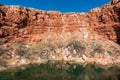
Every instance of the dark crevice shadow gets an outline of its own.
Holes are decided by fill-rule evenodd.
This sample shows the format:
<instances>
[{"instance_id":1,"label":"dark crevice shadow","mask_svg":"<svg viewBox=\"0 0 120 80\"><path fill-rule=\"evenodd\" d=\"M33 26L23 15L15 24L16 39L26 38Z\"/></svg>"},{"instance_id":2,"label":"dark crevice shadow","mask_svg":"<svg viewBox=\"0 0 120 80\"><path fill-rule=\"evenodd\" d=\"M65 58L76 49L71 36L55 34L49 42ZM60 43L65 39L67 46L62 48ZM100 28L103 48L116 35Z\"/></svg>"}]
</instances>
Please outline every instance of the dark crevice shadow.
<instances>
[{"instance_id":1,"label":"dark crevice shadow","mask_svg":"<svg viewBox=\"0 0 120 80\"><path fill-rule=\"evenodd\" d=\"M116 28L118 29L115 29L115 31L117 39L117 42L120 46L120 28Z\"/></svg>"}]
</instances>

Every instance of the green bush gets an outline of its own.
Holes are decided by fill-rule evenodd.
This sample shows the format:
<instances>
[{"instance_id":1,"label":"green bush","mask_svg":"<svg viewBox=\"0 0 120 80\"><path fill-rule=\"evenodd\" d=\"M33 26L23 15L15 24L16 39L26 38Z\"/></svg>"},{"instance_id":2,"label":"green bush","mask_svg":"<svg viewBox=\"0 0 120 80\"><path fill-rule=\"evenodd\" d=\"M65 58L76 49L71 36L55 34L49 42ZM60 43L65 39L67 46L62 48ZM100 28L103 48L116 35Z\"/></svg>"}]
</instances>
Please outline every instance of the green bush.
<instances>
[{"instance_id":1,"label":"green bush","mask_svg":"<svg viewBox=\"0 0 120 80\"><path fill-rule=\"evenodd\" d=\"M114 46L110 46L107 51L109 54L109 55L114 56L119 56L120 54L120 50L117 50L119 49Z\"/></svg>"},{"instance_id":2,"label":"green bush","mask_svg":"<svg viewBox=\"0 0 120 80\"><path fill-rule=\"evenodd\" d=\"M74 49L76 52L75 56L76 55L81 55L85 53L85 46L81 43L78 41L74 40L70 42L69 42L66 47L67 48L69 48L67 49L71 52L70 53L74 54Z\"/></svg>"},{"instance_id":3,"label":"green bush","mask_svg":"<svg viewBox=\"0 0 120 80\"><path fill-rule=\"evenodd\" d=\"M104 54L105 50L102 46L101 44L96 44L92 45L92 49L91 47L92 51L90 53L91 56L93 56L97 53Z\"/></svg>"},{"instance_id":4,"label":"green bush","mask_svg":"<svg viewBox=\"0 0 120 80\"><path fill-rule=\"evenodd\" d=\"M23 56L27 55L29 51L29 48L26 47L27 44L15 43L16 44L9 45L8 48L12 53L16 55Z\"/></svg>"},{"instance_id":5,"label":"green bush","mask_svg":"<svg viewBox=\"0 0 120 80\"><path fill-rule=\"evenodd\" d=\"M0 56L8 52L7 51L7 50L4 49L0 47Z\"/></svg>"}]
</instances>

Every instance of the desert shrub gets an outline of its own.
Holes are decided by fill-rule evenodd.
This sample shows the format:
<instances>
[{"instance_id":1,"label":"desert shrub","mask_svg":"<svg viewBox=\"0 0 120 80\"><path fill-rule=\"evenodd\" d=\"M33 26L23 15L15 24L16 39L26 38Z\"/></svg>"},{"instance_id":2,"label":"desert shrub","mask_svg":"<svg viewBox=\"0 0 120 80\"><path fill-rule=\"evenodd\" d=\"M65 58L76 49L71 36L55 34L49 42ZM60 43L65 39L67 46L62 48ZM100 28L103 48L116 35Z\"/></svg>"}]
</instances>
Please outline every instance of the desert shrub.
<instances>
[{"instance_id":1,"label":"desert shrub","mask_svg":"<svg viewBox=\"0 0 120 80\"><path fill-rule=\"evenodd\" d=\"M85 46L81 43L78 41L74 40L70 42L69 42L66 47L66 49L67 47L70 52L71 53L77 55L81 55L85 53ZM76 51L76 54L73 52Z\"/></svg>"},{"instance_id":2,"label":"desert shrub","mask_svg":"<svg viewBox=\"0 0 120 80\"><path fill-rule=\"evenodd\" d=\"M0 56L8 52L7 51L7 50L4 49L0 47Z\"/></svg>"},{"instance_id":3,"label":"desert shrub","mask_svg":"<svg viewBox=\"0 0 120 80\"><path fill-rule=\"evenodd\" d=\"M49 49L44 49L42 51L41 49L39 56L41 57L39 58L45 59L49 59L51 52Z\"/></svg>"},{"instance_id":4,"label":"desert shrub","mask_svg":"<svg viewBox=\"0 0 120 80\"><path fill-rule=\"evenodd\" d=\"M52 51L58 48L62 48L63 47L65 43L61 41L57 40L52 41L52 40L47 41L49 42L44 43L47 48L50 48L48 49Z\"/></svg>"},{"instance_id":5,"label":"desert shrub","mask_svg":"<svg viewBox=\"0 0 120 80\"><path fill-rule=\"evenodd\" d=\"M6 62L4 61L0 61L0 66L7 67Z\"/></svg>"},{"instance_id":6,"label":"desert shrub","mask_svg":"<svg viewBox=\"0 0 120 80\"><path fill-rule=\"evenodd\" d=\"M92 51L90 53L91 56L93 56L97 53L104 54L105 50L102 46L101 44L94 44L96 45L92 45Z\"/></svg>"},{"instance_id":7,"label":"desert shrub","mask_svg":"<svg viewBox=\"0 0 120 80\"><path fill-rule=\"evenodd\" d=\"M46 55L46 58L50 56L48 55L50 54L56 50L56 49L64 47L64 42L56 40L52 41L53 40L50 40L46 42L41 42L31 46L33 46L32 50L33 49L36 53L38 53L41 58L45 58Z\"/></svg>"},{"instance_id":8,"label":"desert shrub","mask_svg":"<svg viewBox=\"0 0 120 80\"><path fill-rule=\"evenodd\" d=\"M61 41L56 41L58 40L54 41L48 40L50 41L44 42L40 42L36 44L26 44L16 43L9 46L10 51L13 52L14 52L14 54L21 56L19 57L24 57L28 59L36 58L40 58L38 57L43 58L44 58L44 59L49 57L51 53L55 51L57 49L63 47L63 42Z\"/></svg>"},{"instance_id":9,"label":"desert shrub","mask_svg":"<svg viewBox=\"0 0 120 80\"><path fill-rule=\"evenodd\" d=\"M119 49L114 46L110 46L107 51L109 54L109 55L114 56L120 55L120 50L117 50Z\"/></svg>"},{"instance_id":10,"label":"desert shrub","mask_svg":"<svg viewBox=\"0 0 120 80\"><path fill-rule=\"evenodd\" d=\"M26 46L26 44L19 44L21 43L18 44L16 43L11 45L10 44L9 49L15 53L13 54L16 54L20 56L22 56L26 55L29 50L28 49Z\"/></svg>"},{"instance_id":11,"label":"desert shrub","mask_svg":"<svg viewBox=\"0 0 120 80\"><path fill-rule=\"evenodd\" d=\"M35 46L33 48L38 51L46 49L48 50L49 49L51 51L56 50L54 49L60 48L64 46L64 43L62 41L56 40L52 41L54 40L49 40L45 42L36 43L38 44L33 45L31 46Z\"/></svg>"}]
</instances>

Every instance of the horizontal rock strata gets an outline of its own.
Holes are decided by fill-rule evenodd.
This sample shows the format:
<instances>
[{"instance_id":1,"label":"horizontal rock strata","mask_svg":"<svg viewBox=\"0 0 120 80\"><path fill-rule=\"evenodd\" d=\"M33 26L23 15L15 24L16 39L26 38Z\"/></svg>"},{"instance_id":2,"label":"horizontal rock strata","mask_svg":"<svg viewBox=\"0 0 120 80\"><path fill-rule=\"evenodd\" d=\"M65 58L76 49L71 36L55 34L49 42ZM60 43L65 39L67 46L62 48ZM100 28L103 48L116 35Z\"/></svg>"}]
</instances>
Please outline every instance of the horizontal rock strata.
<instances>
[{"instance_id":1,"label":"horizontal rock strata","mask_svg":"<svg viewBox=\"0 0 120 80\"><path fill-rule=\"evenodd\" d=\"M36 62L40 62L43 60L62 60L69 61L95 63L104 65L111 64L120 64L120 1L118 0L112 0L111 2L101 7L93 9L90 12L86 13L62 13L55 11L47 11L38 10L31 8L27 8L16 6L8 6L0 5L0 64L5 66L10 65L22 64Z\"/></svg>"}]
</instances>

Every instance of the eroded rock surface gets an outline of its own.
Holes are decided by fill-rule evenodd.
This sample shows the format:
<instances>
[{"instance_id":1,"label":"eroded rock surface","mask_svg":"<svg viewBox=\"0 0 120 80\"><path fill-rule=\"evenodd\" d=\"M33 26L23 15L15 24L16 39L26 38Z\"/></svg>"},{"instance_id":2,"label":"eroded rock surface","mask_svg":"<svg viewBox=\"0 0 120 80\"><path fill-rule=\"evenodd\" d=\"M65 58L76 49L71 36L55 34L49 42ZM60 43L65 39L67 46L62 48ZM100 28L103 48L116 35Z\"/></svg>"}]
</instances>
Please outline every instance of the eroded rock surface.
<instances>
[{"instance_id":1,"label":"eroded rock surface","mask_svg":"<svg viewBox=\"0 0 120 80\"><path fill-rule=\"evenodd\" d=\"M103 6L99 8L96 8L92 10L88 13L62 13L55 11L51 11L45 12L47 11L42 11L34 9L27 8L16 6L5 6L1 5L0 8L0 34L1 42L18 42L22 41L29 42L34 42L42 40L42 38L40 37L36 39L35 39L38 34L38 36L40 36L44 34L54 32L54 33L59 34L69 32L71 33L76 31L83 27L87 28L92 32L102 36L107 39L115 42L119 44L120 42L120 1L118 0L113 0L112 2ZM44 35L46 38L47 34L46 36ZM36 36L34 36L35 34ZM34 41L33 39L34 37ZM2 40L3 39L5 40Z\"/></svg>"},{"instance_id":2,"label":"eroded rock surface","mask_svg":"<svg viewBox=\"0 0 120 80\"><path fill-rule=\"evenodd\" d=\"M39 61L43 59L52 60L64 60L71 61L73 60L77 62L94 62L100 64L106 65L107 64L120 64L120 45L119 47L120 41L120 0L112 0L111 2L101 7L93 9L90 12L86 13L62 13L55 11L51 11L45 12L47 11L38 10L30 8L26 8L17 6L8 6L0 5L0 42L1 48L5 48L6 49L1 49L0 55L0 59L4 62L9 65L10 64L14 65L19 62L21 64L28 62L32 62L34 58L36 58L35 62ZM18 45L11 48L10 46L12 43L12 46L14 42L15 43L24 44L25 47L18 47ZM35 43L40 44L37 48L39 49L37 50L36 51L33 47ZM30 52L28 51L30 51L29 49L34 50ZM2 54L6 52L3 51L7 51L6 54ZM27 50L22 50L22 49L26 49ZM31 60L30 60L32 57L33 59ZM37 58L35 57L36 54ZM30 57L30 58L29 60L28 57ZM33 45L28 45L31 44ZM9 61L11 62L6 62Z\"/></svg>"}]
</instances>

